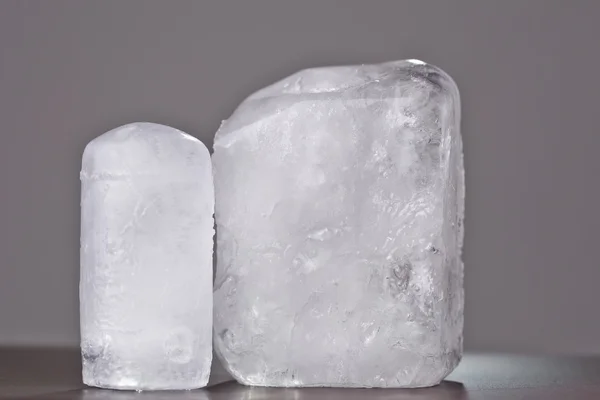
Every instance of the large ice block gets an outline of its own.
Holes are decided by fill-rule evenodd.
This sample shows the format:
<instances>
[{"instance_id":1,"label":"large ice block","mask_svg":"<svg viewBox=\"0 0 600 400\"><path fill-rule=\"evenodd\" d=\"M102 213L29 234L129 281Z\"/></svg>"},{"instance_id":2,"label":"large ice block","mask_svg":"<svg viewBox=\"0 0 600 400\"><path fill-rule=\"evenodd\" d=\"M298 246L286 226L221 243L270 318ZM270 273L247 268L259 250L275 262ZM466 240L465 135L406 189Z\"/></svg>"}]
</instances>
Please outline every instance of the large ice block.
<instances>
[{"instance_id":1,"label":"large ice block","mask_svg":"<svg viewBox=\"0 0 600 400\"><path fill-rule=\"evenodd\" d=\"M320 68L304 70L255 93L245 100L217 132L213 157L216 197L217 247L214 330L216 351L231 374L242 384L266 386L415 387L435 385L454 369L462 355L463 299L463 265L461 259L464 188L459 95L453 80L439 68L414 60L371 65Z\"/></svg>"},{"instance_id":2,"label":"large ice block","mask_svg":"<svg viewBox=\"0 0 600 400\"><path fill-rule=\"evenodd\" d=\"M212 269L214 196L209 152L200 141L176 129L152 123L134 123L111 130L90 142L84 150L81 174L81 270L80 285L81 343L84 383L91 386L118 389L187 389L203 387L207 383L212 357Z\"/></svg>"}]
</instances>

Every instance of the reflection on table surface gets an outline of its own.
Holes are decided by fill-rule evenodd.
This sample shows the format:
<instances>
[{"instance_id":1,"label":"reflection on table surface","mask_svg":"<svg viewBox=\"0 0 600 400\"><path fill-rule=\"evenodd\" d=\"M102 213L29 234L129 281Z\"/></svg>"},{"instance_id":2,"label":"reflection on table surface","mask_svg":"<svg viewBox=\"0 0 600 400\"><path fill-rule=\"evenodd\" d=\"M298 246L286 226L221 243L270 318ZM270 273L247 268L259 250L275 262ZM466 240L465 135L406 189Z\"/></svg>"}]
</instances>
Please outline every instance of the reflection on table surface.
<instances>
[{"instance_id":1,"label":"reflection on table surface","mask_svg":"<svg viewBox=\"0 0 600 400\"><path fill-rule=\"evenodd\" d=\"M416 389L352 389L330 388L275 388L253 387L244 386L232 381L230 381L203 389L184 391L120 391L90 388L74 391L50 394L46 396L34 397L38 399L50 399L115 400L144 400L163 399L216 400L220 399L235 400L266 400L341 399L345 400L380 399L398 400L409 399L466 399L466 393L462 384L454 381L445 381L436 387Z\"/></svg>"}]
</instances>

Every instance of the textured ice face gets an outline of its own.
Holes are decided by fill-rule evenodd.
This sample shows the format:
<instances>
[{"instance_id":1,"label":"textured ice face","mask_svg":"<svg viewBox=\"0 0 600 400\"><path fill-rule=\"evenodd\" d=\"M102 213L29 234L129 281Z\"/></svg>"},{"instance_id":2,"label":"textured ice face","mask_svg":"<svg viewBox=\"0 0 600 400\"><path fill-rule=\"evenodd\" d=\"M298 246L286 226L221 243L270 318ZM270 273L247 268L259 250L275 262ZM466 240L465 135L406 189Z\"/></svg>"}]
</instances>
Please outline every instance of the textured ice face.
<instances>
[{"instance_id":1,"label":"textured ice face","mask_svg":"<svg viewBox=\"0 0 600 400\"><path fill-rule=\"evenodd\" d=\"M214 331L216 351L233 377L245 384L271 386L414 387L436 385L458 364L462 351L463 301L463 265L461 259L464 188L458 90L450 77L438 68L416 61L403 61L374 65L321 68L302 71L255 93L242 103L216 134L213 158L216 195L217 249Z\"/></svg>"},{"instance_id":2,"label":"textured ice face","mask_svg":"<svg viewBox=\"0 0 600 400\"><path fill-rule=\"evenodd\" d=\"M208 379L212 356L212 266L214 198L210 157L207 148L197 139L170 127L147 123L136 123L117 128L91 141L85 149L82 162L80 311L81 315L81 341L84 384L119 389L187 389L205 386Z\"/></svg>"}]
</instances>

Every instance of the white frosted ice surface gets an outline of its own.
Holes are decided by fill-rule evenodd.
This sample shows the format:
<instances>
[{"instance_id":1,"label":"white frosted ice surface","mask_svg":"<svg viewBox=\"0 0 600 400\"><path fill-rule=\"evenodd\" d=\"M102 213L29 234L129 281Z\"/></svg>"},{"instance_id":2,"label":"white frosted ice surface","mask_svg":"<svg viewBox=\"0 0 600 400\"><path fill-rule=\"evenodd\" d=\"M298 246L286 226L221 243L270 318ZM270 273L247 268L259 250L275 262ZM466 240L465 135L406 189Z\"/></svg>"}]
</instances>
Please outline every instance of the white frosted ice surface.
<instances>
[{"instance_id":1,"label":"white frosted ice surface","mask_svg":"<svg viewBox=\"0 0 600 400\"><path fill-rule=\"evenodd\" d=\"M462 354L463 300L463 265L461 259L464 188L459 95L453 80L439 68L414 60L371 65L319 68L302 71L255 93L242 103L216 134L213 158L216 196L217 254L214 330L216 351L230 373L243 384L266 386L416 387L436 385L457 366Z\"/></svg>"},{"instance_id":2,"label":"white frosted ice surface","mask_svg":"<svg viewBox=\"0 0 600 400\"><path fill-rule=\"evenodd\" d=\"M195 138L173 128L152 123L134 123L117 128L91 141L84 151L81 175L81 270L80 285L81 343L84 383L91 386L119 389L190 389L206 386L212 358L212 268L214 198L210 155L205 146Z\"/></svg>"}]
</instances>

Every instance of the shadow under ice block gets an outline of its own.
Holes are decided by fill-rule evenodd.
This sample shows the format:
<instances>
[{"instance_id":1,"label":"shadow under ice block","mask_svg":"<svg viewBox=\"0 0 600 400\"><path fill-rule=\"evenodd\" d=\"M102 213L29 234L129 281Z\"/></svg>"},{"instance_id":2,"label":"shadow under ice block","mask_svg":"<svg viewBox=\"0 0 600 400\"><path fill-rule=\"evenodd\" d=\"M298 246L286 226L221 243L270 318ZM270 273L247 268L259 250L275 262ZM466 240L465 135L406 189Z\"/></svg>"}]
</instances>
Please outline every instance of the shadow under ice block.
<instances>
[{"instance_id":1,"label":"shadow under ice block","mask_svg":"<svg viewBox=\"0 0 600 400\"><path fill-rule=\"evenodd\" d=\"M212 358L212 285L213 217L214 199L211 162L208 150L200 141L180 131L166 126L148 123L134 123L117 128L91 141L84 151L81 175L81 272L80 285L81 345L84 383L91 386L118 389L190 389L206 386Z\"/></svg>"},{"instance_id":2,"label":"shadow under ice block","mask_svg":"<svg viewBox=\"0 0 600 400\"><path fill-rule=\"evenodd\" d=\"M217 260L214 330L216 352L235 379L244 384L266 386L417 387L436 385L456 367L462 354L463 302L463 265L461 260L464 189L459 93L452 79L439 68L414 60L371 65L318 68L302 71L259 91L244 101L216 133L213 158L216 196Z\"/></svg>"}]
</instances>

